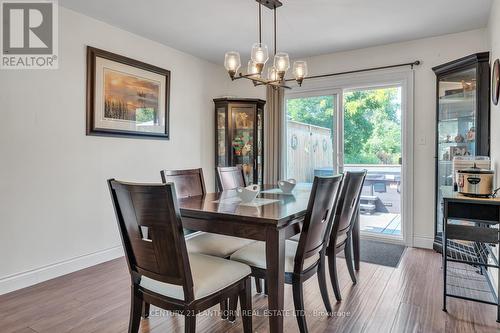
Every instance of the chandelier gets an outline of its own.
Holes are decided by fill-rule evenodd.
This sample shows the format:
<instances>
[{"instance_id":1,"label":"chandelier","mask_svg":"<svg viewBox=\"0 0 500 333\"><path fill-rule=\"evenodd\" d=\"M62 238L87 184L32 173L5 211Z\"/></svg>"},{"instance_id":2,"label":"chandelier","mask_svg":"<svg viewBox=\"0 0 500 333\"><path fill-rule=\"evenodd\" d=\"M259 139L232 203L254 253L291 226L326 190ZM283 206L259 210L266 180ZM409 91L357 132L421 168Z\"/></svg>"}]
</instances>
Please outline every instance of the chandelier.
<instances>
[{"instance_id":1,"label":"chandelier","mask_svg":"<svg viewBox=\"0 0 500 333\"><path fill-rule=\"evenodd\" d=\"M253 44L251 52L251 58L248 62L247 70L247 74L237 73L241 66L241 60L239 52L233 51L225 53L224 65L231 79L231 80L246 79L251 80L255 86L264 85L276 88L281 88L292 89L285 84L285 76L290 67L290 59L287 53L277 51L277 20L276 9L283 5L279 0L256 0L258 3L258 17L259 41ZM265 66L269 59L269 53L267 45L262 43L262 5L272 10L274 15L274 56L272 64L267 71L267 77L264 73ZM304 79L307 75L307 63L304 61L295 61L293 65L293 74L297 83L301 86Z\"/></svg>"}]
</instances>

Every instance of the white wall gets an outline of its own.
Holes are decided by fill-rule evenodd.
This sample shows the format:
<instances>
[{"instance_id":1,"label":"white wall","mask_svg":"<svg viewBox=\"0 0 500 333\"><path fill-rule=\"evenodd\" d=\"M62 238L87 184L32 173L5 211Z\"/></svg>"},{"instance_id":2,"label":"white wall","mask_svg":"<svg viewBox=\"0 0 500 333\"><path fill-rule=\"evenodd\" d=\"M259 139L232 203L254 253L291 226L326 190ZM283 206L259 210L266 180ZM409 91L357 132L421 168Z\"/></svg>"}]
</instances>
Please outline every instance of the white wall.
<instances>
[{"instance_id":1,"label":"white wall","mask_svg":"<svg viewBox=\"0 0 500 333\"><path fill-rule=\"evenodd\" d=\"M202 60L60 7L60 68L56 70L18 71L0 71L0 78L0 293L30 284L119 255L121 250L119 237L106 182L109 177L134 181L160 182L159 171L164 168L203 167L208 189L213 189L214 182L213 139L213 98L228 95L253 96L246 94L248 86L241 83L233 85L222 67ZM87 44L171 70L172 75L170 127L171 137L170 141L85 136L85 98L86 48Z\"/></svg>"},{"instance_id":2,"label":"white wall","mask_svg":"<svg viewBox=\"0 0 500 333\"><path fill-rule=\"evenodd\" d=\"M414 153L414 245L418 247L431 247L434 234L434 180L435 128L436 87L435 76L431 68L455 59L474 53L488 50L485 30L476 30L467 32L375 47L351 51L311 57L307 59L310 75L338 72L410 62L420 60L423 64L415 68L414 97L414 130L415 136ZM308 82L313 82L306 80L302 86L307 86Z\"/></svg>"}]
</instances>

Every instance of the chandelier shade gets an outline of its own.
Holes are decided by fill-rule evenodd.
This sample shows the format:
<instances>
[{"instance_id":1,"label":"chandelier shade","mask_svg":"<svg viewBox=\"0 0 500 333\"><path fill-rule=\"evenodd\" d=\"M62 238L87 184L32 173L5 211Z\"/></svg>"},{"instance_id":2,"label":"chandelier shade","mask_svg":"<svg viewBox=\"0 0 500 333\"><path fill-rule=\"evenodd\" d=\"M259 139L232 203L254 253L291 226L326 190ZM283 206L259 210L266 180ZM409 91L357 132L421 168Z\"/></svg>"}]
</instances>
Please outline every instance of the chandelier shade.
<instances>
[{"instance_id":1,"label":"chandelier shade","mask_svg":"<svg viewBox=\"0 0 500 333\"><path fill-rule=\"evenodd\" d=\"M260 71L257 65L253 60L249 60L248 62L247 71L248 75L253 76L259 76L261 73L261 68Z\"/></svg>"},{"instance_id":2,"label":"chandelier shade","mask_svg":"<svg viewBox=\"0 0 500 333\"><path fill-rule=\"evenodd\" d=\"M278 81L279 79L279 74L277 70L274 66L273 66L268 69L268 80L271 81Z\"/></svg>"},{"instance_id":3,"label":"chandelier shade","mask_svg":"<svg viewBox=\"0 0 500 333\"><path fill-rule=\"evenodd\" d=\"M230 76L233 78L241 66L241 60L240 55L238 52L233 51L229 52L226 52L225 57L224 65Z\"/></svg>"},{"instance_id":4,"label":"chandelier shade","mask_svg":"<svg viewBox=\"0 0 500 333\"><path fill-rule=\"evenodd\" d=\"M304 78L308 75L308 71L307 64L305 61L296 61L294 62L293 71L294 77L298 84L301 86Z\"/></svg>"},{"instance_id":5,"label":"chandelier shade","mask_svg":"<svg viewBox=\"0 0 500 333\"><path fill-rule=\"evenodd\" d=\"M252 47L251 55L251 59L254 63L259 64L263 64L263 65L268 61L269 57L269 53L267 45L260 43L254 43Z\"/></svg>"}]
</instances>

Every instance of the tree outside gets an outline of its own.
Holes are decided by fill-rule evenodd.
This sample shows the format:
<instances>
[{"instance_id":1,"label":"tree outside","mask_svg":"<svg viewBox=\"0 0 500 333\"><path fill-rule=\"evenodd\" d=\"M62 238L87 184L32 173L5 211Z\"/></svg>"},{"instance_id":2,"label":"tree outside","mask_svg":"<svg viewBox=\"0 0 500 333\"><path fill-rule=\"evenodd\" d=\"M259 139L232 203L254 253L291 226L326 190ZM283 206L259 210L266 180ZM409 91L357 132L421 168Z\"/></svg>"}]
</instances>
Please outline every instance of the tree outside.
<instances>
[{"instance_id":1,"label":"tree outside","mask_svg":"<svg viewBox=\"0 0 500 333\"><path fill-rule=\"evenodd\" d=\"M344 93L344 164L398 164L401 156L401 88L388 88L352 91ZM287 109L288 119L322 127L333 129L334 99L326 96L290 99L287 103Z\"/></svg>"}]
</instances>

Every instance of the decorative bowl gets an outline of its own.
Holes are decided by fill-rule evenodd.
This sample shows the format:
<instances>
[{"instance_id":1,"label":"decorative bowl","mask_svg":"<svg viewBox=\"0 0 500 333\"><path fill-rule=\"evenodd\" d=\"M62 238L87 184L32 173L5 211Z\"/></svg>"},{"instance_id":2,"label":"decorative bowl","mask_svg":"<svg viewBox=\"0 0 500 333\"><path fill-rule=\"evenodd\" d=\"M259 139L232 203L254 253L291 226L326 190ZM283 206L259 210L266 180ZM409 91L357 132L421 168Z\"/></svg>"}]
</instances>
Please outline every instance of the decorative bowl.
<instances>
[{"instance_id":1,"label":"decorative bowl","mask_svg":"<svg viewBox=\"0 0 500 333\"><path fill-rule=\"evenodd\" d=\"M259 185L251 185L244 188L242 187L237 188L236 191L238 196L241 200L244 203L248 203L253 201L257 196L260 192L260 188Z\"/></svg>"},{"instance_id":2,"label":"decorative bowl","mask_svg":"<svg viewBox=\"0 0 500 333\"><path fill-rule=\"evenodd\" d=\"M290 193L292 192L296 185L296 180L294 179L287 179L289 180L284 180L278 181L278 185L279 187L283 192L284 193Z\"/></svg>"}]
</instances>

